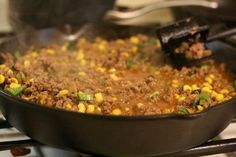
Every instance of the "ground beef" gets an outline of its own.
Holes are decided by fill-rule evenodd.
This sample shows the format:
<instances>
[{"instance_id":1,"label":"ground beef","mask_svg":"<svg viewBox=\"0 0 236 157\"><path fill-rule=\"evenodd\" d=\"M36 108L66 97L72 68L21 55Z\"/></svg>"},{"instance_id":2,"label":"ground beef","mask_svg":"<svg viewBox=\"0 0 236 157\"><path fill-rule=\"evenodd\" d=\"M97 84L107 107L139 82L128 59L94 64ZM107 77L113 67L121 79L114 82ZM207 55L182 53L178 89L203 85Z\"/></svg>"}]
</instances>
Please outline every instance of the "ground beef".
<instances>
[{"instance_id":1,"label":"ground beef","mask_svg":"<svg viewBox=\"0 0 236 157\"><path fill-rule=\"evenodd\" d=\"M47 47L37 49L31 48L19 57L19 51L17 57L8 53L4 53L3 58L5 61L0 67L0 82L5 90L23 99L37 103L41 105L63 109L70 111L93 114L118 115L129 115L127 116L137 115L172 114L172 113L185 114L199 112L208 107L229 99L235 96L235 91L231 75L227 72L225 65L218 65L211 61L192 67L184 67L180 70L175 69L168 65L161 66L157 66L158 58L162 59L162 52L159 51L159 41L154 38L139 34L126 39L108 40L98 38L93 41L89 41L83 38L78 39L77 43L66 43L62 45L51 45ZM176 52L180 53L187 50L198 56L203 54L204 48L201 43L190 45L184 42L181 47Z\"/></svg>"}]
</instances>

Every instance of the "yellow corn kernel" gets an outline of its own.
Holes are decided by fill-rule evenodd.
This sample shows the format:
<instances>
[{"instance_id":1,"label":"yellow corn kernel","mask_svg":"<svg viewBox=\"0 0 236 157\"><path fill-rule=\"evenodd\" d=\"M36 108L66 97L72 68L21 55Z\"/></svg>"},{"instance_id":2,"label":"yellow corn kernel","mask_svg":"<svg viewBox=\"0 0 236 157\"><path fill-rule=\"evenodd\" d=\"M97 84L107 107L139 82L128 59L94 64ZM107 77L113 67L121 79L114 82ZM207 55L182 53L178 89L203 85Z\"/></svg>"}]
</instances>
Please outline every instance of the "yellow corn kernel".
<instances>
[{"instance_id":1,"label":"yellow corn kernel","mask_svg":"<svg viewBox=\"0 0 236 157\"><path fill-rule=\"evenodd\" d=\"M184 85L183 88L184 91L191 91L192 90L191 86L187 85Z\"/></svg>"},{"instance_id":2,"label":"yellow corn kernel","mask_svg":"<svg viewBox=\"0 0 236 157\"><path fill-rule=\"evenodd\" d=\"M121 54L121 55L127 58L129 57L129 56L128 52L124 52L122 53Z\"/></svg>"},{"instance_id":3,"label":"yellow corn kernel","mask_svg":"<svg viewBox=\"0 0 236 157\"><path fill-rule=\"evenodd\" d=\"M86 112L89 113L94 113L95 109L95 106L93 105L88 105L87 108Z\"/></svg>"},{"instance_id":4,"label":"yellow corn kernel","mask_svg":"<svg viewBox=\"0 0 236 157\"><path fill-rule=\"evenodd\" d=\"M76 58L77 61L84 59L84 54L82 50L80 50L77 55Z\"/></svg>"},{"instance_id":5,"label":"yellow corn kernel","mask_svg":"<svg viewBox=\"0 0 236 157\"><path fill-rule=\"evenodd\" d=\"M12 88L17 88L21 86L20 84L16 83L11 83L9 87Z\"/></svg>"},{"instance_id":6,"label":"yellow corn kernel","mask_svg":"<svg viewBox=\"0 0 236 157\"><path fill-rule=\"evenodd\" d=\"M228 94L230 92L226 89L223 89L219 92L222 94Z\"/></svg>"},{"instance_id":7,"label":"yellow corn kernel","mask_svg":"<svg viewBox=\"0 0 236 157\"><path fill-rule=\"evenodd\" d=\"M222 94L217 94L215 97L216 101L220 102L224 100L224 95Z\"/></svg>"},{"instance_id":8,"label":"yellow corn kernel","mask_svg":"<svg viewBox=\"0 0 236 157\"><path fill-rule=\"evenodd\" d=\"M179 81L174 79L173 81L172 79L172 87L178 87L179 83Z\"/></svg>"},{"instance_id":9,"label":"yellow corn kernel","mask_svg":"<svg viewBox=\"0 0 236 157\"><path fill-rule=\"evenodd\" d=\"M100 103L103 102L103 97L102 93L97 93L96 92L95 97L96 102Z\"/></svg>"},{"instance_id":10,"label":"yellow corn kernel","mask_svg":"<svg viewBox=\"0 0 236 157\"><path fill-rule=\"evenodd\" d=\"M95 110L96 113L101 113L102 111L103 110L99 107L96 107Z\"/></svg>"},{"instance_id":11,"label":"yellow corn kernel","mask_svg":"<svg viewBox=\"0 0 236 157\"><path fill-rule=\"evenodd\" d=\"M100 51L105 51L106 50L106 46L104 44L100 44L99 43L98 48Z\"/></svg>"},{"instance_id":12,"label":"yellow corn kernel","mask_svg":"<svg viewBox=\"0 0 236 157\"><path fill-rule=\"evenodd\" d=\"M32 83L34 82L34 79L32 78L28 81Z\"/></svg>"},{"instance_id":13,"label":"yellow corn kernel","mask_svg":"<svg viewBox=\"0 0 236 157\"><path fill-rule=\"evenodd\" d=\"M156 47L159 48L161 47L160 39L159 41L157 38L156 43Z\"/></svg>"},{"instance_id":14,"label":"yellow corn kernel","mask_svg":"<svg viewBox=\"0 0 236 157\"><path fill-rule=\"evenodd\" d=\"M208 87L203 87L201 90L202 92L207 93L211 93L213 91Z\"/></svg>"},{"instance_id":15,"label":"yellow corn kernel","mask_svg":"<svg viewBox=\"0 0 236 157\"><path fill-rule=\"evenodd\" d=\"M195 84L194 83L191 87L193 91L195 90L199 90L200 88Z\"/></svg>"},{"instance_id":16,"label":"yellow corn kernel","mask_svg":"<svg viewBox=\"0 0 236 157\"><path fill-rule=\"evenodd\" d=\"M85 44L87 42L86 38L83 37L79 39L79 44Z\"/></svg>"},{"instance_id":17,"label":"yellow corn kernel","mask_svg":"<svg viewBox=\"0 0 236 157\"><path fill-rule=\"evenodd\" d=\"M114 68L112 68L108 70L110 71L108 72L112 73L116 72L116 69Z\"/></svg>"},{"instance_id":18,"label":"yellow corn kernel","mask_svg":"<svg viewBox=\"0 0 236 157\"><path fill-rule=\"evenodd\" d=\"M72 107L72 106L69 102L67 105L66 103L66 108L71 109Z\"/></svg>"},{"instance_id":19,"label":"yellow corn kernel","mask_svg":"<svg viewBox=\"0 0 236 157\"><path fill-rule=\"evenodd\" d=\"M131 50L131 52L135 54L136 53L138 52L138 47L137 46L133 46Z\"/></svg>"},{"instance_id":20,"label":"yellow corn kernel","mask_svg":"<svg viewBox=\"0 0 236 157\"><path fill-rule=\"evenodd\" d=\"M12 75L13 73L13 72L10 68L7 72L7 74Z\"/></svg>"},{"instance_id":21,"label":"yellow corn kernel","mask_svg":"<svg viewBox=\"0 0 236 157\"><path fill-rule=\"evenodd\" d=\"M114 109L112 112L112 115L121 115L122 111L121 110L117 108L118 109Z\"/></svg>"},{"instance_id":22,"label":"yellow corn kernel","mask_svg":"<svg viewBox=\"0 0 236 157\"><path fill-rule=\"evenodd\" d=\"M85 64L86 66L86 60L82 59L81 61L80 59L80 65L84 66Z\"/></svg>"},{"instance_id":23,"label":"yellow corn kernel","mask_svg":"<svg viewBox=\"0 0 236 157\"><path fill-rule=\"evenodd\" d=\"M0 84L3 84L5 82L5 78L1 73L0 75Z\"/></svg>"},{"instance_id":24,"label":"yellow corn kernel","mask_svg":"<svg viewBox=\"0 0 236 157\"><path fill-rule=\"evenodd\" d=\"M38 53L34 51L31 53L32 57L37 57L38 55Z\"/></svg>"},{"instance_id":25,"label":"yellow corn kernel","mask_svg":"<svg viewBox=\"0 0 236 157\"><path fill-rule=\"evenodd\" d=\"M62 51L66 51L67 49L68 43L67 43L63 44L63 46L61 48Z\"/></svg>"},{"instance_id":26,"label":"yellow corn kernel","mask_svg":"<svg viewBox=\"0 0 236 157\"><path fill-rule=\"evenodd\" d=\"M124 40L120 39L118 39L117 38L116 43L120 44L124 44L125 43Z\"/></svg>"},{"instance_id":27,"label":"yellow corn kernel","mask_svg":"<svg viewBox=\"0 0 236 157\"><path fill-rule=\"evenodd\" d=\"M211 96L215 98L218 94L217 92L213 91L211 92Z\"/></svg>"},{"instance_id":28,"label":"yellow corn kernel","mask_svg":"<svg viewBox=\"0 0 236 157\"><path fill-rule=\"evenodd\" d=\"M118 98L114 97L113 96L112 101L117 101L117 99Z\"/></svg>"},{"instance_id":29,"label":"yellow corn kernel","mask_svg":"<svg viewBox=\"0 0 236 157\"><path fill-rule=\"evenodd\" d=\"M110 74L110 78L115 81L119 81L117 80L121 79L114 74Z\"/></svg>"},{"instance_id":30,"label":"yellow corn kernel","mask_svg":"<svg viewBox=\"0 0 236 157\"><path fill-rule=\"evenodd\" d=\"M48 56L49 55L54 55L55 53L56 52L52 49L47 49Z\"/></svg>"},{"instance_id":31,"label":"yellow corn kernel","mask_svg":"<svg viewBox=\"0 0 236 157\"><path fill-rule=\"evenodd\" d=\"M210 84L212 84L213 81L211 77L208 76L204 79Z\"/></svg>"},{"instance_id":32,"label":"yellow corn kernel","mask_svg":"<svg viewBox=\"0 0 236 157\"><path fill-rule=\"evenodd\" d=\"M131 43L136 45L139 44L139 38L135 36L131 36L133 37L130 37L130 41Z\"/></svg>"},{"instance_id":33,"label":"yellow corn kernel","mask_svg":"<svg viewBox=\"0 0 236 157\"><path fill-rule=\"evenodd\" d=\"M98 71L102 73L104 73L106 70L106 68L102 67L98 67L97 70Z\"/></svg>"},{"instance_id":34,"label":"yellow corn kernel","mask_svg":"<svg viewBox=\"0 0 236 157\"><path fill-rule=\"evenodd\" d=\"M78 75L81 76L86 76L86 73L84 72L79 72Z\"/></svg>"},{"instance_id":35,"label":"yellow corn kernel","mask_svg":"<svg viewBox=\"0 0 236 157\"><path fill-rule=\"evenodd\" d=\"M45 102L46 99L46 96L44 95L43 94L40 98L40 104L45 104L46 100Z\"/></svg>"},{"instance_id":36,"label":"yellow corn kernel","mask_svg":"<svg viewBox=\"0 0 236 157\"><path fill-rule=\"evenodd\" d=\"M178 84L180 82L178 80L174 79L173 81L172 79L172 84Z\"/></svg>"},{"instance_id":37,"label":"yellow corn kernel","mask_svg":"<svg viewBox=\"0 0 236 157\"><path fill-rule=\"evenodd\" d=\"M85 105L83 103L79 103L77 106L78 108L78 112L85 113L86 109Z\"/></svg>"},{"instance_id":38,"label":"yellow corn kernel","mask_svg":"<svg viewBox=\"0 0 236 157\"><path fill-rule=\"evenodd\" d=\"M212 74L208 75L210 78L214 79L216 77Z\"/></svg>"},{"instance_id":39,"label":"yellow corn kernel","mask_svg":"<svg viewBox=\"0 0 236 157\"><path fill-rule=\"evenodd\" d=\"M30 65L30 61L29 60L25 60L23 64L24 64L24 67L29 67Z\"/></svg>"},{"instance_id":40,"label":"yellow corn kernel","mask_svg":"<svg viewBox=\"0 0 236 157\"><path fill-rule=\"evenodd\" d=\"M186 97L184 96L180 96L178 99L178 101L182 101L185 100Z\"/></svg>"},{"instance_id":41,"label":"yellow corn kernel","mask_svg":"<svg viewBox=\"0 0 236 157\"><path fill-rule=\"evenodd\" d=\"M70 92L66 89L62 89L64 90L60 90L58 94L58 96L64 96L68 94Z\"/></svg>"},{"instance_id":42,"label":"yellow corn kernel","mask_svg":"<svg viewBox=\"0 0 236 157\"><path fill-rule=\"evenodd\" d=\"M0 67L0 69L5 68L7 66L5 64L1 64Z\"/></svg>"},{"instance_id":43,"label":"yellow corn kernel","mask_svg":"<svg viewBox=\"0 0 236 157\"><path fill-rule=\"evenodd\" d=\"M207 87L211 89L214 88L207 82L205 82L204 81L203 86Z\"/></svg>"},{"instance_id":44,"label":"yellow corn kernel","mask_svg":"<svg viewBox=\"0 0 236 157\"><path fill-rule=\"evenodd\" d=\"M10 78L10 82L13 83L14 83L18 84L18 80L15 78Z\"/></svg>"},{"instance_id":45,"label":"yellow corn kernel","mask_svg":"<svg viewBox=\"0 0 236 157\"><path fill-rule=\"evenodd\" d=\"M197 106L198 111L203 111L204 109L204 107L200 105Z\"/></svg>"}]
</instances>

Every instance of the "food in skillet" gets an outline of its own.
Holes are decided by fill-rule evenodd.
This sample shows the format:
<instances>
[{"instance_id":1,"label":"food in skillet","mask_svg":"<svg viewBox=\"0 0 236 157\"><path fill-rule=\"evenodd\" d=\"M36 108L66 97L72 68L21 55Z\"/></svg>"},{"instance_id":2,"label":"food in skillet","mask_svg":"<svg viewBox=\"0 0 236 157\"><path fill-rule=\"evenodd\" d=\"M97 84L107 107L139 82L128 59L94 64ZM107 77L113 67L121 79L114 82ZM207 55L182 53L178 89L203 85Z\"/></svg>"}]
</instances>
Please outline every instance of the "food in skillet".
<instances>
[{"instance_id":1,"label":"food in skillet","mask_svg":"<svg viewBox=\"0 0 236 157\"><path fill-rule=\"evenodd\" d=\"M26 51L22 57L18 51L13 56L8 53L4 53L3 57L5 61L0 67L0 82L5 91L28 101L34 102L46 106L84 113L91 113L109 115L143 115L166 114L174 113L185 114L193 113L201 111L209 107L230 99L235 96L235 91L232 78L223 64L218 65L211 61L195 67L184 67L180 70L175 69L167 65L160 67L154 66L156 51L160 46L158 40L140 34L126 39L106 40L98 38L91 42L81 37L76 43L60 45L51 45L48 47L37 49L32 48Z\"/></svg>"}]
</instances>

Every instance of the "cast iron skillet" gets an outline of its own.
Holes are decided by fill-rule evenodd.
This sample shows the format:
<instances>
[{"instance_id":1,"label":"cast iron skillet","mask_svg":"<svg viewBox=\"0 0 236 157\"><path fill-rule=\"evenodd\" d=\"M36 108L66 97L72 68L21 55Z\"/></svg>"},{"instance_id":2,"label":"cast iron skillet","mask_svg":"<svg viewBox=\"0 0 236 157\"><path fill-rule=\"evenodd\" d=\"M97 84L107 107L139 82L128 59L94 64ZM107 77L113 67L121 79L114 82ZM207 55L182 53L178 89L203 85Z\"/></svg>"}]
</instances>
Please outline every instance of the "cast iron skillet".
<instances>
[{"instance_id":1,"label":"cast iron skillet","mask_svg":"<svg viewBox=\"0 0 236 157\"><path fill-rule=\"evenodd\" d=\"M44 107L15 97L5 92L1 88L0 93L0 108L3 114L9 123L23 133L44 144L77 151L90 154L94 154L108 156L146 156L166 154L176 152L199 145L216 136L228 125L235 115L236 111L236 99L232 99L228 101L207 109L203 112L189 115L165 115L143 116L134 116L130 117L124 116L108 116L85 114L70 112L58 109ZM223 42L217 41L207 45L215 52L214 58L219 62L224 62L233 73L236 73L236 66L234 63L236 60L236 50ZM105 31L108 38L115 37L124 37L135 31L142 32L149 34L155 32L151 29L133 28L123 27L102 27L103 32L97 27L91 27L86 30L84 35L91 37L94 35L100 35L104 36L103 31ZM31 35L36 43L41 45L47 43L60 41L60 35L55 35L56 32L49 29ZM20 48L16 40L12 40L0 45L1 51L14 51Z\"/></svg>"}]
</instances>

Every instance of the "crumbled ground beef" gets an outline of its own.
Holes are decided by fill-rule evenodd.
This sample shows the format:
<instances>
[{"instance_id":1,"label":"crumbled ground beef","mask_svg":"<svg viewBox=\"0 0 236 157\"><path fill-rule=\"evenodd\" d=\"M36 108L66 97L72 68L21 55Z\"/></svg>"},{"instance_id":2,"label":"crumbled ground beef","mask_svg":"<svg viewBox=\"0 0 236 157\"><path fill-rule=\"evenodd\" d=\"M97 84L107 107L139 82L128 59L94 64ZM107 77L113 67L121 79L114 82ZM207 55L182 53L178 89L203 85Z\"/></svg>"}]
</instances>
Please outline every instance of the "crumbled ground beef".
<instances>
[{"instance_id":1,"label":"crumbled ground beef","mask_svg":"<svg viewBox=\"0 0 236 157\"><path fill-rule=\"evenodd\" d=\"M70 42L63 45L53 45L38 49L29 49L22 56L15 58L8 53L4 53L3 57L5 61L0 67L0 82L3 86L5 90L26 100L38 103L38 104L77 112L101 114L122 115L142 115L165 114L177 113L184 114L198 112L208 107L229 99L235 96L235 91L230 74L226 71L224 66L215 64L214 61L210 61L200 66L190 67L184 67L180 70L175 69L168 65L159 67L153 64L153 58L160 56L158 40L140 34L126 39L120 39L108 41L104 39L98 38L91 42L81 37L73 46ZM187 49L198 56L202 54L203 48L201 43L189 46L185 44L177 51L182 52L182 48Z\"/></svg>"},{"instance_id":2,"label":"crumbled ground beef","mask_svg":"<svg viewBox=\"0 0 236 157\"><path fill-rule=\"evenodd\" d=\"M176 48L175 51L176 54L184 54L187 59L200 59L204 57L210 56L212 54L211 50L206 49L205 45L203 44L205 43L198 42L191 44L186 42L182 42L184 43L181 43L180 47Z\"/></svg>"}]
</instances>

